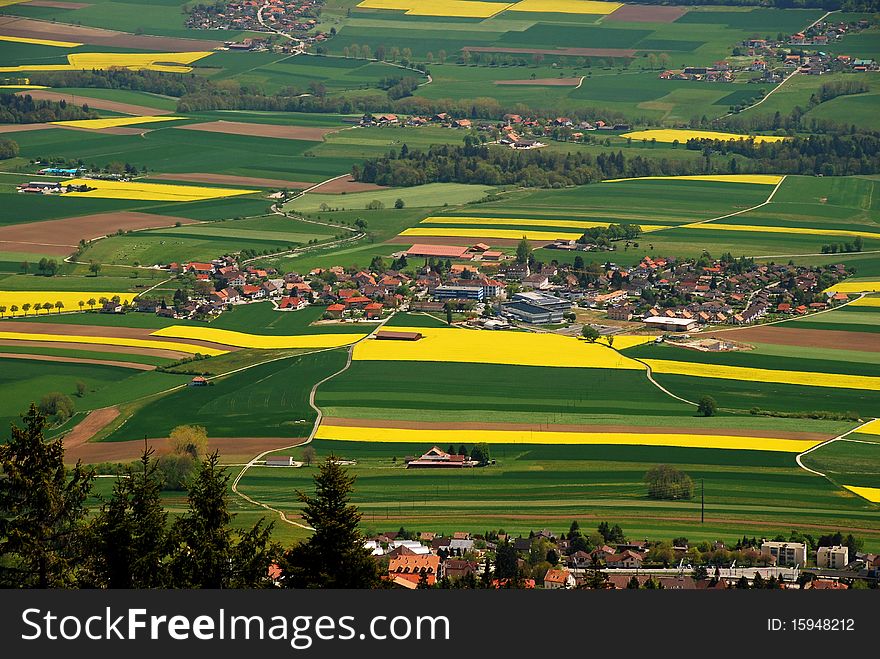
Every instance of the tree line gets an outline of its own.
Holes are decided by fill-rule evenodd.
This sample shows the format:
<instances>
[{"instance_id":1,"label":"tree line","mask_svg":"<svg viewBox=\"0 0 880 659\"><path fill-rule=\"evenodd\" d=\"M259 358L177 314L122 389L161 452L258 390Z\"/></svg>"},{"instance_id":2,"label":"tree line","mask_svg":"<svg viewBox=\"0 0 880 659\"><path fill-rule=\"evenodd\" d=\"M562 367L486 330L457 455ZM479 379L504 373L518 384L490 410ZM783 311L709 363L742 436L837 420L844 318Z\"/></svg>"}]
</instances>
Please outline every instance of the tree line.
<instances>
[{"instance_id":1,"label":"tree line","mask_svg":"<svg viewBox=\"0 0 880 659\"><path fill-rule=\"evenodd\" d=\"M516 185L526 187L559 187L587 184L610 178L706 174L755 173L833 175L862 175L880 172L880 133L862 133L794 138L776 142L689 140L685 148L703 151L703 158L689 161L626 155L622 151L601 153L595 156L587 153L563 153L539 150L517 151L493 145L476 144L472 141L464 145L432 145L426 150L408 149L405 144L401 149L352 166L354 180L392 186L405 187L435 182L475 183L489 185ZM746 161L728 156L745 156Z\"/></svg>"},{"instance_id":2,"label":"tree line","mask_svg":"<svg viewBox=\"0 0 880 659\"><path fill-rule=\"evenodd\" d=\"M57 121L80 120L97 118L97 112L89 109L87 105L80 106L69 104L64 100L58 101L36 100L30 95L1 94L0 99L0 123L17 124L42 123Z\"/></svg>"},{"instance_id":3,"label":"tree line","mask_svg":"<svg viewBox=\"0 0 880 659\"><path fill-rule=\"evenodd\" d=\"M227 496L230 475L220 466L217 452L200 459L186 483L186 511L171 521L160 496L165 479L151 450L145 450L139 461L120 470L109 497L93 492L95 472L79 462L70 469L65 466L62 438L45 438L46 417L32 404L19 426L13 424L8 442L0 446L0 587L27 588L256 588L279 587L367 588L380 586L379 567L365 548L358 526L362 516L349 502L354 480L332 455L317 468L314 494L296 491L297 498L303 505L303 519L315 530L309 539L287 548L272 539L274 524L262 520L241 529L235 527ZM268 570L274 565L279 573L273 578Z\"/></svg>"}]
</instances>

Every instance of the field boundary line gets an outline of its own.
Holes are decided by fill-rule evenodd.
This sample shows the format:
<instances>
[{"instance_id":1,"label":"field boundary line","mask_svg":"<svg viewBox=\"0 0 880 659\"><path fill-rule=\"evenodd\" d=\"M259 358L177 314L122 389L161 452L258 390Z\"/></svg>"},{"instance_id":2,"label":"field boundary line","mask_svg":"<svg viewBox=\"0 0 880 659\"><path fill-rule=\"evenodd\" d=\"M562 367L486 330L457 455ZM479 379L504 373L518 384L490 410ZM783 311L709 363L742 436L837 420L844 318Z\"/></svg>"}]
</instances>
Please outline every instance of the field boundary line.
<instances>
[{"instance_id":1,"label":"field boundary line","mask_svg":"<svg viewBox=\"0 0 880 659\"><path fill-rule=\"evenodd\" d=\"M318 387L328 381L336 377L349 369L352 363L354 346L361 341L366 340L382 327L393 315L391 315L374 328L371 332L347 347L347 357L345 365L337 371L327 376L313 385L309 394L309 404L316 412L316 419L308 436L305 440L289 446L274 448L263 452L256 456L244 465L232 483L231 490L250 503L270 511L277 513L283 522L308 530L314 530L312 527L289 519L284 512L265 503L259 501L240 491L238 486L245 473L260 460L270 453L306 445L312 442L323 418L323 411L316 405L315 400ZM313 352L322 352L339 348L329 348Z\"/></svg>"},{"instance_id":2,"label":"field boundary line","mask_svg":"<svg viewBox=\"0 0 880 659\"><path fill-rule=\"evenodd\" d=\"M866 421L842 434L818 444L797 455L795 459L798 466L810 473L823 477L836 486L839 485L824 473L810 468L804 465L801 459L810 453L818 449L839 441L861 441L855 440L844 439L849 435L856 432L863 427L876 420L872 418ZM863 442L866 443L873 443L871 442Z\"/></svg>"}]
</instances>

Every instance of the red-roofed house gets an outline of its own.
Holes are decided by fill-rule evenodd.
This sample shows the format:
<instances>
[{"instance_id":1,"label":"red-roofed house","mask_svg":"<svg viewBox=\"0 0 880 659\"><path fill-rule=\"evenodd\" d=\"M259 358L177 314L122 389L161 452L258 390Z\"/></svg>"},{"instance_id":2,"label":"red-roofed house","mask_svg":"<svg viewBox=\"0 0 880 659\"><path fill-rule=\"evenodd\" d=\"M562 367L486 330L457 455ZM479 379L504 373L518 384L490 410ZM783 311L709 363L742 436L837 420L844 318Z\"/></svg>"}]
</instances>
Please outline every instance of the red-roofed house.
<instances>
[{"instance_id":1,"label":"red-roofed house","mask_svg":"<svg viewBox=\"0 0 880 659\"><path fill-rule=\"evenodd\" d=\"M374 302L367 305L364 309L367 318L377 318L381 317L383 306L381 303Z\"/></svg>"},{"instance_id":2,"label":"red-roofed house","mask_svg":"<svg viewBox=\"0 0 880 659\"><path fill-rule=\"evenodd\" d=\"M574 587L576 583L575 578L569 570L565 569L549 569L545 575L544 580L544 589L569 589Z\"/></svg>"},{"instance_id":3,"label":"red-roofed house","mask_svg":"<svg viewBox=\"0 0 880 659\"><path fill-rule=\"evenodd\" d=\"M300 310L307 306L306 301L298 297L291 297L287 296L280 299L278 303L278 309L285 310Z\"/></svg>"},{"instance_id":4,"label":"red-roofed house","mask_svg":"<svg viewBox=\"0 0 880 659\"><path fill-rule=\"evenodd\" d=\"M326 313L328 313L336 318L341 318L345 310L345 306L341 304L333 304L327 307Z\"/></svg>"}]
</instances>

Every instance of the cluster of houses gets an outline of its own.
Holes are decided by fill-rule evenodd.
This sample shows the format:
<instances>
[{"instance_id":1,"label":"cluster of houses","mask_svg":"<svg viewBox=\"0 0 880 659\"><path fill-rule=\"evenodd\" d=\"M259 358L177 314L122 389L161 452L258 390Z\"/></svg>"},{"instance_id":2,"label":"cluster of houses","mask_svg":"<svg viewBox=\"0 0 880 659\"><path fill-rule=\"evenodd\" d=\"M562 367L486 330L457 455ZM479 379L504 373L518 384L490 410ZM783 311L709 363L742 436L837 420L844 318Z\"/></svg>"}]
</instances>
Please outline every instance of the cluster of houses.
<instances>
[{"instance_id":1,"label":"cluster of houses","mask_svg":"<svg viewBox=\"0 0 880 659\"><path fill-rule=\"evenodd\" d=\"M734 49L735 62L719 61L710 66L689 66L682 69L665 70L658 77L664 80L686 80L716 82L733 82L739 73L758 72L760 76L749 81L778 82L789 73L794 72L811 75L819 75L830 72L848 71L861 72L878 70L878 63L872 59L864 59L824 52L822 48L836 43L847 34L869 28L868 20L860 20L851 23L842 22L834 23L822 21L801 32L796 33L784 39L769 39L753 38L744 41ZM816 47L808 51L803 47ZM747 56L751 61L743 60Z\"/></svg>"},{"instance_id":2,"label":"cluster of houses","mask_svg":"<svg viewBox=\"0 0 880 659\"><path fill-rule=\"evenodd\" d=\"M649 327L670 332L688 332L702 325L715 324L745 325L754 323L769 315L786 314L802 315L825 310L849 300L844 293L820 293L829 281L836 281L846 276L845 265L810 267L789 265L751 264L744 267L733 267L732 263L717 261L702 265L692 260L677 262L673 257L657 258L646 257L635 268L611 270L612 291L587 298L588 305L607 309L608 317L616 321L639 320Z\"/></svg>"},{"instance_id":3,"label":"cluster of houses","mask_svg":"<svg viewBox=\"0 0 880 659\"><path fill-rule=\"evenodd\" d=\"M507 587L557 589L593 588L612 589L643 588L649 579L653 587L675 590L709 590L741 587L744 578L750 586L757 580L776 580L780 589L848 589L854 580L876 581L880 575L880 555L859 552L852 556L847 545L825 546L811 552L805 543L761 540L758 545L734 549L749 565L737 568L734 559L729 566L714 559L702 560L699 566L691 564L692 551L686 544L672 546L666 560L661 562L651 551L661 543L647 541L626 541L598 546L591 551L580 549L564 535L558 536L549 530L532 531L528 536L512 537L502 532L483 535L457 532L447 535L430 532L417 533L401 531L376 534L365 541L365 547L382 566L384 577L395 586L408 589L454 584L456 580L468 580L472 585L480 582L495 588ZM501 546L512 547L517 556L518 570L524 576L517 580L496 577L492 559ZM535 571L527 562L536 550L553 554L554 562ZM729 549L720 541L711 544L707 556L729 555Z\"/></svg>"},{"instance_id":4,"label":"cluster of houses","mask_svg":"<svg viewBox=\"0 0 880 659\"><path fill-rule=\"evenodd\" d=\"M266 0L242 0L223 4L197 4L189 9L185 26L190 29L248 31L254 32L267 31L258 18L258 12L261 7L267 4ZM286 32L305 32L314 28L317 24L317 19L323 4L323 0L268 0L268 5L262 10L263 20L274 28ZM255 50L260 48L260 40L246 39L244 41L226 44L230 49L245 50Z\"/></svg>"},{"instance_id":5,"label":"cluster of houses","mask_svg":"<svg viewBox=\"0 0 880 659\"><path fill-rule=\"evenodd\" d=\"M415 115L404 117L391 113L377 114L367 113L358 121L361 127L374 127L393 126L418 127L429 125L455 129L465 129L488 133L488 142L504 145L516 150L526 150L544 147L548 145L535 138L550 137L572 141L583 141L589 131L625 131L631 128L629 124L607 123L603 120L587 121L579 121L566 117L544 118L535 118L509 113L504 115L501 121L456 118L445 112L441 112L429 117Z\"/></svg>"},{"instance_id":6,"label":"cluster of houses","mask_svg":"<svg viewBox=\"0 0 880 659\"><path fill-rule=\"evenodd\" d=\"M69 192L85 192L91 189L86 185L79 185L75 186L57 181L30 181L17 185L17 192L24 194L63 194Z\"/></svg>"}]
</instances>

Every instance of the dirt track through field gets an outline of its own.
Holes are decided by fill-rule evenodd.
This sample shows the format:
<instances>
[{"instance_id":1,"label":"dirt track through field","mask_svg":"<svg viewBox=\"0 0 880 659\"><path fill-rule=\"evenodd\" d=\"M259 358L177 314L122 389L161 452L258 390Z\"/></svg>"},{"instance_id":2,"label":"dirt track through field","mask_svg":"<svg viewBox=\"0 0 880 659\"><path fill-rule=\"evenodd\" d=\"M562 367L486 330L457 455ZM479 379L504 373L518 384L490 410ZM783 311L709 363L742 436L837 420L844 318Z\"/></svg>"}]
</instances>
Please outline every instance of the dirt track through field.
<instances>
[{"instance_id":1,"label":"dirt track through field","mask_svg":"<svg viewBox=\"0 0 880 659\"><path fill-rule=\"evenodd\" d=\"M706 333L705 336L727 340L785 345L802 347L856 350L875 352L880 352L880 334L874 333L788 327L782 326L757 326L749 328Z\"/></svg>"},{"instance_id":2,"label":"dirt track through field","mask_svg":"<svg viewBox=\"0 0 880 659\"><path fill-rule=\"evenodd\" d=\"M113 366L138 370L155 370L156 366L142 363L99 359L37 354L12 353L0 352L0 359L18 359L40 361L72 363L88 364Z\"/></svg>"},{"instance_id":3,"label":"dirt track through field","mask_svg":"<svg viewBox=\"0 0 880 659\"><path fill-rule=\"evenodd\" d=\"M493 422L443 422L349 418L328 418L322 420L325 425L356 427L385 428L401 428L421 430L467 430L536 431L603 433L688 434L708 434L741 437L761 437L770 436L781 439L824 441L834 436L832 433L807 433L783 431L768 431L748 429L713 429L700 432L700 428L657 427L626 425L579 425L557 424L532 424Z\"/></svg>"},{"instance_id":4,"label":"dirt track through field","mask_svg":"<svg viewBox=\"0 0 880 659\"><path fill-rule=\"evenodd\" d=\"M323 136L338 129L328 128L237 122L219 120L215 121L177 126L176 129L201 131L225 134L282 139L313 141L323 141Z\"/></svg>"},{"instance_id":5,"label":"dirt track through field","mask_svg":"<svg viewBox=\"0 0 880 659\"><path fill-rule=\"evenodd\" d=\"M0 251L14 251L54 255L68 255L75 249L81 239L89 240L114 233L120 229L126 230L170 227L179 222L183 224L195 223L197 221L182 217L159 215L137 212L118 211L76 217L5 226L0 228Z\"/></svg>"},{"instance_id":6,"label":"dirt track through field","mask_svg":"<svg viewBox=\"0 0 880 659\"><path fill-rule=\"evenodd\" d=\"M370 191L387 190L387 187L371 183L355 181L350 178L345 179L341 178L335 178L315 189L311 194L333 194L350 193Z\"/></svg>"},{"instance_id":7,"label":"dirt track through field","mask_svg":"<svg viewBox=\"0 0 880 659\"><path fill-rule=\"evenodd\" d=\"M141 455L145 444L144 439L114 442L88 442L96 433L118 417L118 411L111 415L105 414L91 421L92 414L106 413L104 409L93 412L69 433L65 437L65 462L72 463L81 460L85 463L116 462L126 462L137 460ZM208 438L208 451L219 450L223 462L229 462L249 459L254 455L280 447L293 445L306 441L302 438ZM154 449L157 456L170 453L172 448L167 438L146 439L146 444ZM70 443L68 438L78 432ZM80 431L80 425L89 424Z\"/></svg>"},{"instance_id":8,"label":"dirt track through field","mask_svg":"<svg viewBox=\"0 0 880 659\"><path fill-rule=\"evenodd\" d=\"M0 134L23 132L35 130L41 130L60 127L46 123L33 123L31 124L8 124L0 125Z\"/></svg>"},{"instance_id":9,"label":"dirt track through field","mask_svg":"<svg viewBox=\"0 0 880 659\"><path fill-rule=\"evenodd\" d=\"M175 360L192 357L190 353L172 350L153 348L107 345L95 346L93 352L150 356ZM4 340L0 340L0 346L30 347L34 348L55 349L86 350L83 344L32 340ZM12 324L5 325L0 322L0 331L14 331L17 326Z\"/></svg>"},{"instance_id":10,"label":"dirt track through field","mask_svg":"<svg viewBox=\"0 0 880 659\"><path fill-rule=\"evenodd\" d=\"M150 174L148 178L159 180L178 181L198 183L273 188L303 189L310 187L313 183L254 177L209 173L166 173L162 174Z\"/></svg>"},{"instance_id":11,"label":"dirt track through field","mask_svg":"<svg viewBox=\"0 0 880 659\"><path fill-rule=\"evenodd\" d=\"M111 30L10 16L1 16L0 21L0 35L7 36L75 42L99 46L108 46L132 49L139 49L163 52L187 52L212 50L224 44L219 41L133 34Z\"/></svg>"},{"instance_id":12,"label":"dirt track through field","mask_svg":"<svg viewBox=\"0 0 880 659\"><path fill-rule=\"evenodd\" d=\"M639 22L662 23L672 23L689 11L686 7L670 6L658 6L632 5L626 4L603 18L603 22Z\"/></svg>"},{"instance_id":13,"label":"dirt track through field","mask_svg":"<svg viewBox=\"0 0 880 659\"><path fill-rule=\"evenodd\" d=\"M65 93L48 90L33 89L16 92L18 96L30 96L35 100L59 101L63 100L69 104L80 106L86 104L92 109L99 109L139 116L157 116L173 114L171 110L161 110L145 106L102 99L76 94Z\"/></svg>"},{"instance_id":14,"label":"dirt track through field","mask_svg":"<svg viewBox=\"0 0 880 659\"><path fill-rule=\"evenodd\" d=\"M575 78L550 78L511 80L498 80L494 81L494 85L540 86L570 86L574 87L580 85L581 77Z\"/></svg>"},{"instance_id":15,"label":"dirt track through field","mask_svg":"<svg viewBox=\"0 0 880 659\"><path fill-rule=\"evenodd\" d=\"M69 432L64 437L65 458L71 461L75 462L78 458L71 454L75 449L84 444L99 431L119 416L119 412L118 408L114 406L95 410L89 413L84 420L79 423Z\"/></svg>"},{"instance_id":16,"label":"dirt track through field","mask_svg":"<svg viewBox=\"0 0 880 659\"><path fill-rule=\"evenodd\" d=\"M21 320L2 325L2 331L17 332L58 336L114 337L121 338L143 339L161 342L172 342L233 351L239 348L202 340L169 338L152 335L153 329L108 326L68 324L49 322L38 322Z\"/></svg>"}]
</instances>

